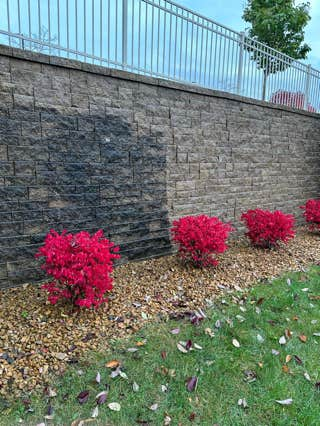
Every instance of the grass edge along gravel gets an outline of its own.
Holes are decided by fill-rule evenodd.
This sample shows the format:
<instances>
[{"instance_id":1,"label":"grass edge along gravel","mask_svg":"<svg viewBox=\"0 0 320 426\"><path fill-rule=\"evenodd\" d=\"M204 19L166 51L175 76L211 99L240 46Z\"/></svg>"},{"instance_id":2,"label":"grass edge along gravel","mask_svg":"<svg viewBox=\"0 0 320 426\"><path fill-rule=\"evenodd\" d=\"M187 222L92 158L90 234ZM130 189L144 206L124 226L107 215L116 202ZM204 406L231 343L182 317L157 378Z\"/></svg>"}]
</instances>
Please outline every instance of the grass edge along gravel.
<instances>
[{"instance_id":1,"label":"grass edge along gravel","mask_svg":"<svg viewBox=\"0 0 320 426\"><path fill-rule=\"evenodd\" d=\"M192 324L189 317L180 320L149 325L128 339L115 340L113 347L104 353L91 353L81 359L60 378L53 378L52 384L45 394L16 402L0 411L0 425L26 424L77 425L81 424L102 425L215 425L223 426L240 425L319 425L320 383L319 355L320 341L320 267L312 267L308 271L287 274L272 281L216 299L213 306L206 312L207 317L197 324ZM97 395L102 392L106 399L97 405Z\"/></svg>"}]
</instances>

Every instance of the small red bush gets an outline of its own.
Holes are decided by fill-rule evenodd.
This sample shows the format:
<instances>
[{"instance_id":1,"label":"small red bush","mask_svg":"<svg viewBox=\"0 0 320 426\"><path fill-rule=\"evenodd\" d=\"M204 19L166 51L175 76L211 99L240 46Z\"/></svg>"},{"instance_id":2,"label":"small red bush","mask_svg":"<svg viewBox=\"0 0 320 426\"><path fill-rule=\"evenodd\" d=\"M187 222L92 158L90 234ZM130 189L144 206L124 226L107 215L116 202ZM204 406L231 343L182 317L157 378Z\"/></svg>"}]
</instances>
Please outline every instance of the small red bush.
<instances>
[{"instance_id":1,"label":"small red bush","mask_svg":"<svg viewBox=\"0 0 320 426\"><path fill-rule=\"evenodd\" d=\"M320 200L315 199L311 199L307 201L305 205L299 207L304 210L303 216L304 216L307 223L308 223L311 230L318 229L320 229Z\"/></svg>"},{"instance_id":2,"label":"small red bush","mask_svg":"<svg viewBox=\"0 0 320 426\"><path fill-rule=\"evenodd\" d=\"M277 246L280 242L287 243L289 239L293 238L295 234L293 229L294 225L294 217L291 215L287 215L278 210L273 212L266 210L257 209L253 210L249 210L241 215L241 220L246 224L248 231L246 234L253 244L265 248L269 248Z\"/></svg>"},{"instance_id":3,"label":"small red bush","mask_svg":"<svg viewBox=\"0 0 320 426\"><path fill-rule=\"evenodd\" d=\"M209 217L205 215L201 215L197 216L187 216L173 222L173 226L171 230L173 241L177 243L179 247L179 254L184 260L191 261L196 267L207 267L211 265L215 266L219 263L214 257L215 254L222 253L227 249L226 240L229 234L233 229L231 225L222 222L216 217Z\"/></svg>"},{"instance_id":4,"label":"small red bush","mask_svg":"<svg viewBox=\"0 0 320 426\"><path fill-rule=\"evenodd\" d=\"M104 237L102 229L91 236L88 232L83 231L76 234L67 233L65 230L60 234L53 230L46 236L44 245L39 250L35 257L45 257L45 262L42 267L48 275L52 276L53 280L41 286L49 293L48 300L54 305L59 299L68 299L75 305L88 308L92 306L96 307L107 301L105 294L113 288L111 274L113 270L113 260L121 257L116 253L120 250L114 244Z\"/></svg>"}]
</instances>

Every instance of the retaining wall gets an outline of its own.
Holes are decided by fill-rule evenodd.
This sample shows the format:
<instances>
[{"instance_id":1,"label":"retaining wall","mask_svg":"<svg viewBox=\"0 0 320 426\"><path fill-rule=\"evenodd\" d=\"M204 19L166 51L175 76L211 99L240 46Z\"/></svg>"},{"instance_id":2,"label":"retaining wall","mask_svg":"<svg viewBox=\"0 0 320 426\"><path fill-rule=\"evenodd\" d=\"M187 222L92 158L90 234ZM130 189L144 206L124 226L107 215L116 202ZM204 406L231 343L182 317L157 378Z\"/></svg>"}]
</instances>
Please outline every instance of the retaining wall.
<instances>
[{"instance_id":1,"label":"retaining wall","mask_svg":"<svg viewBox=\"0 0 320 426\"><path fill-rule=\"evenodd\" d=\"M133 74L73 61L0 46L0 288L38 279L40 269L33 256L49 229L76 231L84 229L92 231L103 228L108 236L121 246L123 260L136 259L169 253L172 249L168 231L172 220L182 215L200 213L217 215L236 224L242 211L249 208L262 207L300 214L298 206L311 197L318 197L320 187L319 160L320 124L319 115L295 110L224 93Z\"/></svg>"}]
</instances>

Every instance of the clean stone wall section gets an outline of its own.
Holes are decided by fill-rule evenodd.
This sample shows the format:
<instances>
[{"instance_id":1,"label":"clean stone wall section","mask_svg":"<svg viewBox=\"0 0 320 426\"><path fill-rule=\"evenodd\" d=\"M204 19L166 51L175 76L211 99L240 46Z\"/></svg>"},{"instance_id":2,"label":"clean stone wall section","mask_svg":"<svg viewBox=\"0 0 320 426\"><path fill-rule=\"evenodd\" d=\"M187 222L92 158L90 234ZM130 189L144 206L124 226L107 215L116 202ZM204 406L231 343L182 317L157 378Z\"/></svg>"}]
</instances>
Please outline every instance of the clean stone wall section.
<instances>
[{"instance_id":1,"label":"clean stone wall section","mask_svg":"<svg viewBox=\"0 0 320 426\"><path fill-rule=\"evenodd\" d=\"M223 93L137 75L73 61L0 46L0 288L42 278L33 255L50 229L75 231L104 229L107 236L121 246L123 260L144 258L172 252L169 231L171 220L186 214L205 213L217 215L236 224L242 211L252 207L275 208L299 214L298 206L311 197L318 197L320 185L319 162L320 123L319 115L297 111Z\"/></svg>"}]
</instances>

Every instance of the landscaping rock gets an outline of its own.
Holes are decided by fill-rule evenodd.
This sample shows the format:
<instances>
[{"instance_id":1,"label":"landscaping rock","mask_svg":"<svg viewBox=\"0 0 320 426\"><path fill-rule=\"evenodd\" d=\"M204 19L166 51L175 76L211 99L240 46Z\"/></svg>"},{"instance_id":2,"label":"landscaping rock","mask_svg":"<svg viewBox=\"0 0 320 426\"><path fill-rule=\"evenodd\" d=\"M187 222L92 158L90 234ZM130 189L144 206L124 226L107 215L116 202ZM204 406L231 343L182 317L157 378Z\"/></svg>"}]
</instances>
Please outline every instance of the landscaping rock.
<instances>
[{"instance_id":1,"label":"landscaping rock","mask_svg":"<svg viewBox=\"0 0 320 426\"><path fill-rule=\"evenodd\" d=\"M303 270L306 266L320 261L320 235L301 230L293 241L277 250L265 250L252 247L244 240L233 242L230 249L219 258L220 264L215 268L201 270L182 263L177 256L170 256L119 266L114 272L114 287L108 305L100 307L97 311L76 309L68 304L49 305L46 295L37 285L27 285L13 289L0 291L0 396L7 398L42 390L48 385L50 374L62 374L69 363L75 363L87 350L106 350L110 343L110 339L122 337L137 331L142 325L149 321L183 317L196 309L207 307L209 302L217 295L227 291L244 289L260 280L264 282L269 279L289 270Z\"/></svg>"}]
</instances>

